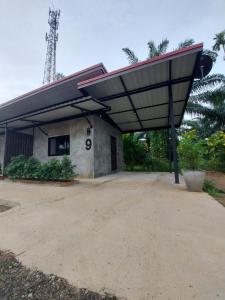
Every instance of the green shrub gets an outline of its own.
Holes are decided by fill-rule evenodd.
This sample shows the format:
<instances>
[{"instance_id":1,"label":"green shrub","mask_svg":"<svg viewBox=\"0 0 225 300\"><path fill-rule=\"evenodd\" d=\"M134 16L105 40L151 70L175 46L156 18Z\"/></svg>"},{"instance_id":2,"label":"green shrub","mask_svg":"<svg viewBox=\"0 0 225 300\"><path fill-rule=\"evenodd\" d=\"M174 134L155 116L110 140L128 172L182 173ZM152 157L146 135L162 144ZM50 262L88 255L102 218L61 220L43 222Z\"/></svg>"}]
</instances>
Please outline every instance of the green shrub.
<instances>
[{"instance_id":1,"label":"green shrub","mask_svg":"<svg viewBox=\"0 0 225 300\"><path fill-rule=\"evenodd\" d=\"M22 155L18 155L20 156L13 157L10 163L6 169L6 175L13 179L37 179L42 181L55 180L71 180L75 177L74 168L70 159L65 156L62 160L52 159L45 163L41 163L33 157L27 158Z\"/></svg>"},{"instance_id":2,"label":"green shrub","mask_svg":"<svg viewBox=\"0 0 225 300\"><path fill-rule=\"evenodd\" d=\"M40 167L40 163L37 159L33 157L29 157L29 158L25 160L24 171L23 177L29 179L36 179L38 176L39 169Z\"/></svg>"},{"instance_id":3,"label":"green shrub","mask_svg":"<svg viewBox=\"0 0 225 300\"><path fill-rule=\"evenodd\" d=\"M181 169L185 169L196 170L200 169L203 165L204 147L204 142L198 139L197 135L195 130L191 130L183 134L179 143L178 148L179 157L180 161L180 165Z\"/></svg>"},{"instance_id":4,"label":"green shrub","mask_svg":"<svg viewBox=\"0 0 225 300\"><path fill-rule=\"evenodd\" d=\"M58 180L61 178L62 170L61 163L59 160L55 159L52 159L45 163L43 163L41 164L38 172L38 179L43 181L54 180Z\"/></svg>"},{"instance_id":5,"label":"green shrub","mask_svg":"<svg viewBox=\"0 0 225 300\"><path fill-rule=\"evenodd\" d=\"M64 156L61 162L61 169L62 167L61 174L61 179L64 180L69 180L75 177L74 166L72 164L71 160L66 156Z\"/></svg>"},{"instance_id":6,"label":"green shrub","mask_svg":"<svg viewBox=\"0 0 225 300\"><path fill-rule=\"evenodd\" d=\"M13 179L20 178L24 178L24 171L25 167L26 159L24 155L17 155L19 156L12 157L10 164L6 167L6 175L11 178Z\"/></svg>"},{"instance_id":7,"label":"green shrub","mask_svg":"<svg viewBox=\"0 0 225 300\"><path fill-rule=\"evenodd\" d=\"M138 136L132 133L130 134L124 134L123 137L124 160L125 164L132 170L133 170L135 165L143 165L145 161L146 156L146 152L144 148L144 144L142 143L138 140Z\"/></svg>"},{"instance_id":8,"label":"green shrub","mask_svg":"<svg viewBox=\"0 0 225 300\"><path fill-rule=\"evenodd\" d=\"M170 165L169 160L163 158L153 157L149 155L148 156L145 163L145 167L148 171L157 172L169 172L170 170Z\"/></svg>"},{"instance_id":9,"label":"green shrub","mask_svg":"<svg viewBox=\"0 0 225 300\"><path fill-rule=\"evenodd\" d=\"M211 170L225 172L225 133L222 131L218 131L206 139L205 160L206 158L205 167L206 169Z\"/></svg>"}]
</instances>

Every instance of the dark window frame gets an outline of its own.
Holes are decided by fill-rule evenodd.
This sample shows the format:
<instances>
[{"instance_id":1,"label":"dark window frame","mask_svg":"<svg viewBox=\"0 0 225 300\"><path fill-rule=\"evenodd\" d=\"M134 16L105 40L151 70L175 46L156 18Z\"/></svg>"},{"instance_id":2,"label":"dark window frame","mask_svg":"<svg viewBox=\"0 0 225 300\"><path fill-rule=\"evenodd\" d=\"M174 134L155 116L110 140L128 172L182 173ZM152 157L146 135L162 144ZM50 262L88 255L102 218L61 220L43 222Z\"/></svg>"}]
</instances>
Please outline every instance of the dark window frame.
<instances>
[{"instance_id":1,"label":"dark window frame","mask_svg":"<svg viewBox=\"0 0 225 300\"><path fill-rule=\"evenodd\" d=\"M70 135L59 135L61 136L57 136L49 137L48 140L48 156L59 156L70 155ZM65 153L59 152L60 151L58 147L59 143L59 140L57 143L57 139L61 139L64 138L66 139L67 148L65 149ZM56 149L55 154L51 154L51 142L52 140L56 140Z\"/></svg>"}]
</instances>

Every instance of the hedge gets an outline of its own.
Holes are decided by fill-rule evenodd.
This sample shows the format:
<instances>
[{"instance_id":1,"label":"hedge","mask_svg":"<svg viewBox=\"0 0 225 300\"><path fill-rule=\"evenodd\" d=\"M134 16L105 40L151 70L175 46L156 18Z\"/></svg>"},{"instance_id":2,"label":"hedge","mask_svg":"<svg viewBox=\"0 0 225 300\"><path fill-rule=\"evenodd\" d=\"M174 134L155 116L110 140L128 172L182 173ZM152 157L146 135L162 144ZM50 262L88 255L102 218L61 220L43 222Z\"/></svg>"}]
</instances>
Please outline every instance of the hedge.
<instances>
[{"instance_id":1,"label":"hedge","mask_svg":"<svg viewBox=\"0 0 225 300\"><path fill-rule=\"evenodd\" d=\"M43 181L54 180L73 180L76 175L74 171L74 167L70 159L65 155L62 160L52 159L45 163L42 163L33 157L27 158L22 155L20 155L12 158L10 163L6 168L6 174L9 178L14 179L34 179Z\"/></svg>"}]
</instances>

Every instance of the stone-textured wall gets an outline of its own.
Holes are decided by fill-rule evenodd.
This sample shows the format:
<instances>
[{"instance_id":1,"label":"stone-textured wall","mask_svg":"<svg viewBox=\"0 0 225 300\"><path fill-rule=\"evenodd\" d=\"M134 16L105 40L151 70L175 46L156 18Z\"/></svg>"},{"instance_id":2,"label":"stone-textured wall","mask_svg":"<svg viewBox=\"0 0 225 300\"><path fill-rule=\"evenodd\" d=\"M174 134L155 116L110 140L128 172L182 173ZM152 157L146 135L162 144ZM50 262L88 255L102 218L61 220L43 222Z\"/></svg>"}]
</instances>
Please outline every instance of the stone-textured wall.
<instances>
[{"instance_id":1,"label":"stone-textured wall","mask_svg":"<svg viewBox=\"0 0 225 300\"><path fill-rule=\"evenodd\" d=\"M94 118L94 173L95 177L111 173L111 136L115 137L117 141L117 170L121 172L123 165L123 149L122 136L119 130L113 127L109 124L98 117L96 115Z\"/></svg>"},{"instance_id":2,"label":"stone-textured wall","mask_svg":"<svg viewBox=\"0 0 225 300\"><path fill-rule=\"evenodd\" d=\"M63 157L60 156L48 156L48 138L51 137L63 135L70 135L70 157L72 161L75 166L75 171L78 175L86 177L94 177L93 146L90 150L86 150L85 145L85 141L87 137L87 127L89 127L86 119L82 118L83 119L76 119L63 122L46 125L41 127L49 136L44 135L38 128L35 128L34 143L34 148L33 155L38 159L43 162L45 162L53 158L59 159ZM92 141L94 136L91 136Z\"/></svg>"},{"instance_id":3,"label":"stone-textured wall","mask_svg":"<svg viewBox=\"0 0 225 300\"><path fill-rule=\"evenodd\" d=\"M0 135L0 162L2 169L3 167L4 153L4 149L5 137L4 135Z\"/></svg>"}]
</instances>

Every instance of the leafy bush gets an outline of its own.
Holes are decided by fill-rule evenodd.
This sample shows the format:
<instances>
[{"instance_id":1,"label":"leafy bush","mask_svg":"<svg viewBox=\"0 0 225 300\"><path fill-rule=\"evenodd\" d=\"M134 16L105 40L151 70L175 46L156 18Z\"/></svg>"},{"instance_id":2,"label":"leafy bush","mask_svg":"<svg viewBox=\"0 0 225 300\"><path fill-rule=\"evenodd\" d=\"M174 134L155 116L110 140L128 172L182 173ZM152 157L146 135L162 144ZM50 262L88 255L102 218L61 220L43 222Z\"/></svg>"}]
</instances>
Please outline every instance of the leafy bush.
<instances>
[{"instance_id":1,"label":"leafy bush","mask_svg":"<svg viewBox=\"0 0 225 300\"><path fill-rule=\"evenodd\" d=\"M137 135L133 134L125 134L124 133L123 138L124 158L125 164L129 166L132 171L135 165L143 165L145 161L146 156L146 152L144 146L144 144L139 142Z\"/></svg>"},{"instance_id":2,"label":"leafy bush","mask_svg":"<svg viewBox=\"0 0 225 300\"><path fill-rule=\"evenodd\" d=\"M169 172L170 170L170 165L169 160L163 158L153 157L149 155L148 154L145 164L145 166L148 171L157 172Z\"/></svg>"},{"instance_id":3,"label":"leafy bush","mask_svg":"<svg viewBox=\"0 0 225 300\"><path fill-rule=\"evenodd\" d=\"M45 181L52 180L57 180L61 179L62 169L61 165L61 161L60 161L56 159L52 159L45 163L43 163L41 164L39 169L38 172L38 179Z\"/></svg>"},{"instance_id":4,"label":"leafy bush","mask_svg":"<svg viewBox=\"0 0 225 300\"><path fill-rule=\"evenodd\" d=\"M223 131L219 131L207 138L206 141L206 148L205 152L206 162L206 168L212 170L225 172L225 134Z\"/></svg>"},{"instance_id":5,"label":"leafy bush","mask_svg":"<svg viewBox=\"0 0 225 300\"><path fill-rule=\"evenodd\" d=\"M19 156L12 157L10 164L6 167L6 175L11 178L13 179L20 178L25 178L24 175L25 175L24 171L25 169L26 159L24 155L17 155Z\"/></svg>"},{"instance_id":6,"label":"leafy bush","mask_svg":"<svg viewBox=\"0 0 225 300\"><path fill-rule=\"evenodd\" d=\"M74 168L71 161L68 157L64 157L62 160L52 159L45 163L41 163L33 157L27 158L22 155L20 155L12 158L10 163L6 169L6 175L13 179L36 179L44 181L53 180L71 180L75 177Z\"/></svg>"},{"instance_id":7,"label":"leafy bush","mask_svg":"<svg viewBox=\"0 0 225 300\"><path fill-rule=\"evenodd\" d=\"M61 162L61 179L66 180L68 180L74 177L75 175L74 170L74 166L72 164L70 159L66 156L64 156Z\"/></svg>"},{"instance_id":8,"label":"leafy bush","mask_svg":"<svg viewBox=\"0 0 225 300\"><path fill-rule=\"evenodd\" d=\"M40 163L37 159L33 157L29 157L29 158L25 160L24 171L23 177L28 179L33 178L37 178L38 176L39 169L40 167Z\"/></svg>"},{"instance_id":9,"label":"leafy bush","mask_svg":"<svg viewBox=\"0 0 225 300\"><path fill-rule=\"evenodd\" d=\"M178 150L180 161L180 165L182 169L198 170L199 168L200 170L203 165L204 147L204 142L198 139L197 135L195 130L192 130L185 133L181 136L181 139L178 146Z\"/></svg>"}]
</instances>

